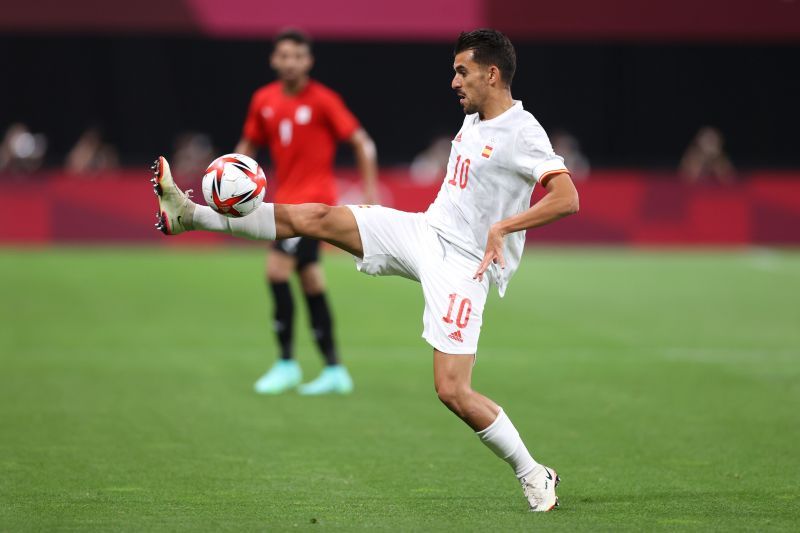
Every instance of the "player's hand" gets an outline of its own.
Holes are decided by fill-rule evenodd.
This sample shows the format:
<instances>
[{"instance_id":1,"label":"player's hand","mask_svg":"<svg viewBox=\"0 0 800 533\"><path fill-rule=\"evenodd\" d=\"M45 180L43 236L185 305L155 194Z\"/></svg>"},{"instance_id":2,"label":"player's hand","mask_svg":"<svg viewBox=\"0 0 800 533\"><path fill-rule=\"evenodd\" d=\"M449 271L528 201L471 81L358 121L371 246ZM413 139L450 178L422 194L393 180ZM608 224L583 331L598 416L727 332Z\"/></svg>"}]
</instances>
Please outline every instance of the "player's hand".
<instances>
[{"instance_id":1,"label":"player's hand","mask_svg":"<svg viewBox=\"0 0 800 533\"><path fill-rule=\"evenodd\" d=\"M472 279L483 280L483 275L491 264L499 264L501 268L505 269L505 261L503 253L504 245L504 234L497 228L493 225L489 231L485 253L482 261Z\"/></svg>"}]
</instances>

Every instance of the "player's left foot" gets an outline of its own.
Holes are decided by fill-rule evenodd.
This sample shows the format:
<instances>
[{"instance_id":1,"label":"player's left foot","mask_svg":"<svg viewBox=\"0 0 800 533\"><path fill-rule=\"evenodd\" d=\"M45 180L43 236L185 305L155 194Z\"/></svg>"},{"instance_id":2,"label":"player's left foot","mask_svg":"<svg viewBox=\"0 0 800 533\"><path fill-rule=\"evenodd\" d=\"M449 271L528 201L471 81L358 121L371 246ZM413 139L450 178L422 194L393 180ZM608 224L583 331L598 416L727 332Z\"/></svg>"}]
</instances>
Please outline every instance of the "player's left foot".
<instances>
[{"instance_id":1,"label":"player's left foot","mask_svg":"<svg viewBox=\"0 0 800 533\"><path fill-rule=\"evenodd\" d=\"M298 389L299 394L304 395L345 394L351 393L353 389L353 382L346 368L341 365L333 365L331 366L326 366L320 375L314 380L308 383L301 385Z\"/></svg>"},{"instance_id":2,"label":"player's left foot","mask_svg":"<svg viewBox=\"0 0 800 533\"><path fill-rule=\"evenodd\" d=\"M191 189L185 193L174 183L168 162L163 156L159 156L151 167L153 174L151 181L159 203L159 209L157 215L158 222L155 228L167 235L175 235L190 229L192 216L196 205L190 199L187 193L192 193Z\"/></svg>"},{"instance_id":3,"label":"player's left foot","mask_svg":"<svg viewBox=\"0 0 800 533\"><path fill-rule=\"evenodd\" d=\"M560 479L555 470L540 464L533 472L520 480L524 494L529 503L531 512L546 512L558 507L559 503L555 490L559 483Z\"/></svg>"}]
</instances>

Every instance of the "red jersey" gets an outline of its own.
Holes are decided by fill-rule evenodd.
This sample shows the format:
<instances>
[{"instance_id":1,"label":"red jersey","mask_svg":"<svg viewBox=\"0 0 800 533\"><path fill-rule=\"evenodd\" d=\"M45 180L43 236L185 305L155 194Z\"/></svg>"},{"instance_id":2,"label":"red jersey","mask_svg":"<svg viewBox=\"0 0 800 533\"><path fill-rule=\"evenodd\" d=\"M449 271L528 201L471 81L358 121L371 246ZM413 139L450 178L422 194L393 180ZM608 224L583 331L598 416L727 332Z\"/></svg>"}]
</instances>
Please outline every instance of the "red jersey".
<instances>
[{"instance_id":1,"label":"red jersey","mask_svg":"<svg viewBox=\"0 0 800 533\"><path fill-rule=\"evenodd\" d=\"M243 130L243 138L257 145L269 147L277 185L274 199L276 203L294 203L317 202L333 205L337 204L337 194L333 171L333 166L337 143L350 137L360 126L358 121L345 105L337 93L318 82L310 79L301 92L295 95L285 95L280 81L272 82L257 90L252 97Z\"/></svg>"}]
</instances>

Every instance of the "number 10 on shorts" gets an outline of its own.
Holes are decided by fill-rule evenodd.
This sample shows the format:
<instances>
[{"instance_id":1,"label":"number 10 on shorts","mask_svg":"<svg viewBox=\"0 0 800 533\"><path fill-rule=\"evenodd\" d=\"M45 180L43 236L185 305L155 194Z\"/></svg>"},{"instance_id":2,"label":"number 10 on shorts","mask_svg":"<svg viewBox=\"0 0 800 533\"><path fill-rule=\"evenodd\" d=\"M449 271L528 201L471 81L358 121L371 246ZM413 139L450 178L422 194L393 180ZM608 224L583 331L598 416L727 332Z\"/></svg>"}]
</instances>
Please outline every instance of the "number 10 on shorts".
<instances>
[{"instance_id":1,"label":"number 10 on shorts","mask_svg":"<svg viewBox=\"0 0 800 533\"><path fill-rule=\"evenodd\" d=\"M470 299L461 297L455 293L449 294L449 307L446 316L442 317L442 319L445 323L450 324L455 323L458 328L462 329L466 328L469 321L472 307ZM456 302L460 299L460 304L458 307L458 311L454 321L453 314Z\"/></svg>"}]
</instances>

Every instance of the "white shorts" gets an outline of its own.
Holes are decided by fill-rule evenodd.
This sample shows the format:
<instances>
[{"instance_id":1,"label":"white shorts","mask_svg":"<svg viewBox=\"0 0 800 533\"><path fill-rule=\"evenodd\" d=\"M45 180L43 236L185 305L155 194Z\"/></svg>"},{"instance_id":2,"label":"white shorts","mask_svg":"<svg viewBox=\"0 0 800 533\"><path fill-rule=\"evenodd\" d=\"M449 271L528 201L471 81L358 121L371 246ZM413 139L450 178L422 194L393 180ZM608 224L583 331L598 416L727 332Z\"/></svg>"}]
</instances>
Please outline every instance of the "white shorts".
<instances>
[{"instance_id":1,"label":"white shorts","mask_svg":"<svg viewBox=\"0 0 800 533\"><path fill-rule=\"evenodd\" d=\"M489 288L488 275L482 281L474 280L473 276L480 262L443 239L426 221L423 213L410 213L379 206L348 206L355 216L362 242L364 257L355 259L358 271L375 276L398 275L421 283L425 302L422 337L437 350L449 354L476 354L482 321L482 315Z\"/></svg>"}]
</instances>

